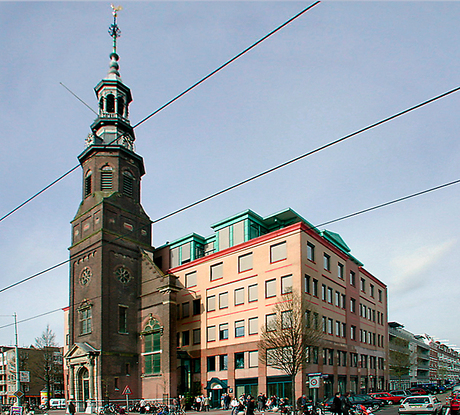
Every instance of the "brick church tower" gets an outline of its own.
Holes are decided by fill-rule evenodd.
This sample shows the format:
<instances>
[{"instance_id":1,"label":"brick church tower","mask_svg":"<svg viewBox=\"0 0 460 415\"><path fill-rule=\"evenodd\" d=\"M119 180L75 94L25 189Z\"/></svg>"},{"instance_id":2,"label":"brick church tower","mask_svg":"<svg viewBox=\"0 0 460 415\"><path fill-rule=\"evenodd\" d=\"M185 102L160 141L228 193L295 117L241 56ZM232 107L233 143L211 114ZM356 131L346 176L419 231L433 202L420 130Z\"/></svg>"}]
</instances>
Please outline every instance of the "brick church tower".
<instances>
[{"instance_id":1,"label":"brick church tower","mask_svg":"<svg viewBox=\"0 0 460 415\"><path fill-rule=\"evenodd\" d=\"M132 100L130 89L121 81L116 44L120 33L117 23L117 8L113 8L114 21L110 28L113 44L109 74L97 84L95 90L99 104L98 116L91 126L91 132L86 141L87 149L78 157L83 170L82 201L72 224L72 244L70 248L70 300L68 312L68 328L66 361L67 381L67 397L77 403L77 411L93 412L105 402L124 399L123 392L131 392L131 398L170 396L175 393L176 384L169 375L175 372L175 343L170 340L176 336L170 329L170 321L175 318L175 278L163 275L153 262L153 248L151 244L151 221L140 204L141 178L145 172L142 158L134 152L134 132L128 117L129 104ZM145 386L152 375L160 388L149 391Z\"/></svg>"}]
</instances>

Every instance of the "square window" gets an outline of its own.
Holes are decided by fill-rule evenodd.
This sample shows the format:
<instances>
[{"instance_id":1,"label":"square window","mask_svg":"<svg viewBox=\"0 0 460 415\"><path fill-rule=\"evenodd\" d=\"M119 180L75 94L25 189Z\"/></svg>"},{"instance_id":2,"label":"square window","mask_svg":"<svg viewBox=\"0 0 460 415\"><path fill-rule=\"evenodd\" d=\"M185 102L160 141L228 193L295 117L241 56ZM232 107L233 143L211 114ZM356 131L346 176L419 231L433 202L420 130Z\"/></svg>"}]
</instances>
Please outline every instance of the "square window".
<instances>
[{"instance_id":1,"label":"square window","mask_svg":"<svg viewBox=\"0 0 460 415\"><path fill-rule=\"evenodd\" d=\"M215 341L216 339L216 327L215 325L213 326L208 326L207 329L207 340L208 342Z\"/></svg>"},{"instance_id":2,"label":"square window","mask_svg":"<svg viewBox=\"0 0 460 415\"><path fill-rule=\"evenodd\" d=\"M382 290L379 289L378 292L378 298L379 302L382 302Z\"/></svg>"},{"instance_id":3,"label":"square window","mask_svg":"<svg viewBox=\"0 0 460 415\"><path fill-rule=\"evenodd\" d=\"M270 262L272 263L283 260L287 258L287 253L286 242L283 242L278 244L270 246Z\"/></svg>"},{"instance_id":4,"label":"square window","mask_svg":"<svg viewBox=\"0 0 460 415\"><path fill-rule=\"evenodd\" d=\"M245 334L245 321L243 320L237 320L239 321L235 321L235 337L243 337Z\"/></svg>"},{"instance_id":5,"label":"square window","mask_svg":"<svg viewBox=\"0 0 460 415\"><path fill-rule=\"evenodd\" d=\"M193 344L196 345L201 343L201 329L199 328L193 330Z\"/></svg>"},{"instance_id":6,"label":"square window","mask_svg":"<svg viewBox=\"0 0 460 415\"><path fill-rule=\"evenodd\" d=\"M340 307L340 293L336 291L335 294L335 306Z\"/></svg>"},{"instance_id":7,"label":"square window","mask_svg":"<svg viewBox=\"0 0 460 415\"><path fill-rule=\"evenodd\" d=\"M224 292L219 294L219 308L221 309L228 308L228 292Z\"/></svg>"},{"instance_id":8,"label":"square window","mask_svg":"<svg viewBox=\"0 0 460 415\"><path fill-rule=\"evenodd\" d=\"M276 314L274 313L270 314L267 314L265 317L265 321L266 331L274 331L276 328Z\"/></svg>"},{"instance_id":9,"label":"square window","mask_svg":"<svg viewBox=\"0 0 460 415\"><path fill-rule=\"evenodd\" d=\"M254 318L249 318L248 323L248 331L249 335L256 334L258 333L258 317L252 317Z\"/></svg>"},{"instance_id":10,"label":"square window","mask_svg":"<svg viewBox=\"0 0 460 415\"><path fill-rule=\"evenodd\" d=\"M258 352L257 350L255 351L250 351L248 352L249 358L249 367L258 367Z\"/></svg>"},{"instance_id":11,"label":"square window","mask_svg":"<svg viewBox=\"0 0 460 415\"><path fill-rule=\"evenodd\" d=\"M213 281L223 278L223 263L219 263L210 267L210 280Z\"/></svg>"},{"instance_id":12,"label":"square window","mask_svg":"<svg viewBox=\"0 0 460 415\"><path fill-rule=\"evenodd\" d=\"M272 279L265 282L265 296L266 298L275 297L276 295L276 279Z\"/></svg>"},{"instance_id":13,"label":"square window","mask_svg":"<svg viewBox=\"0 0 460 415\"><path fill-rule=\"evenodd\" d=\"M324 270L330 271L330 256L328 254L324 253L323 260L323 266Z\"/></svg>"},{"instance_id":14,"label":"square window","mask_svg":"<svg viewBox=\"0 0 460 415\"><path fill-rule=\"evenodd\" d=\"M128 333L127 315L128 307L124 306L119 306L119 319L118 324L119 322L118 332L124 334Z\"/></svg>"},{"instance_id":15,"label":"square window","mask_svg":"<svg viewBox=\"0 0 460 415\"><path fill-rule=\"evenodd\" d=\"M248 254L241 256L238 257L238 272L242 272L253 269L253 260L252 253L248 253Z\"/></svg>"},{"instance_id":16,"label":"square window","mask_svg":"<svg viewBox=\"0 0 460 415\"><path fill-rule=\"evenodd\" d=\"M197 285L197 272L195 271L185 275L185 284L186 288L189 288Z\"/></svg>"},{"instance_id":17,"label":"square window","mask_svg":"<svg viewBox=\"0 0 460 415\"><path fill-rule=\"evenodd\" d=\"M213 311L215 311L216 307L216 299L215 295L213 295L208 297L207 298L207 310L208 312Z\"/></svg>"},{"instance_id":18,"label":"square window","mask_svg":"<svg viewBox=\"0 0 460 415\"><path fill-rule=\"evenodd\" d=\"M235 306L237 305L244 304L244 288L239 288L234 290L234 298Z\"/></svg>"},{"instance_id":19,"label":"square window","mask_svg":"<svg viewBox=\"0 0 460 415\"><path fill-rule=\"evenodd\" d=\"M208 356L207 359L207 370L208 372L212 372L216 370L216 356Z\"/></svg>"},{"instance_id":20,"label":"square window","mask_svg":"<svg viewBox=\"0 0 460 415\"><path fill-rule=\"evenodd\" d=\"M308 242L307 245L307 259L313 262L315 261L315 246L312 244Z\"/></svg>"},{"instance_id":21,"label":"square window","mask_svg":"<svg viewBox=\"0 0 460 415\"><path fill-rule=\"evenodd\" d=\"M340 322L338 321L336 321L336 325L335 332L336 336L340 336Z\"/></svg>"},{"instance_id":22,"label":"square window","mask_svg":"<svg viewBox=\"0 0 460 415\"><path fill-rule=\"evenodd\" d=\"M228 355L220 355L219 358L219 370L228 370Z\"/></svg>"},{"instance_id":23,"label":"square window","mask_svg":"<svg viewBox=\"0 0 460 415\"><path fill-rule=\"evenodd\" d=\"M350 298L350 312L355 313L356 313L356 300L354 298Z\"/></svg>"},{"instance_id":24,"label":"square window","mask_svg":"<svg viewBox=\"0 0 460 415\"><path fill-rule=\"evenodd\" d=\"M235 369L243 369L244 367L244 352L238 352L240 353L235 353L234 358L235 356Z\"/></svg>"},{"instance_id":25,"label":"square window","mask_svg":"<svg viewBox=\"0 0 460 415\"><path fill-rule=\"evenodd\" d=\"M334 335L333 334L333 320L332 318L328 318L328 334Z\"/></svg>"},{"instance_id":26,"label":"square window","mask_svg":"<svg viewBox=\"0 0 460 415\"><path fill-rule=\"evenodd\" d=\"M253 302L258 300L258 284L253 284L248 287L248 300L249 302Z\"/></svg>"},{"instance_id":27,"label":"square window","mask_svg":"<svg viewBox=\"0 0 460 415\"><path fill-rule=\"evenodd\" d=\"M281 293L283 294L292 293L292 283L293 285L292 279L292 275L287 275L289 276L285 276L281 277Z\"/></svg>"},{"instance_id":28,"label":"square window","mask_svg":"<svg viewBox=\"0 0 460 415\"><path fill-rule=\"evenodd\" d=\"M228 323L223 323L219 325L219 340L224 340L228 339Z\"/></svg>"}]
</instances>

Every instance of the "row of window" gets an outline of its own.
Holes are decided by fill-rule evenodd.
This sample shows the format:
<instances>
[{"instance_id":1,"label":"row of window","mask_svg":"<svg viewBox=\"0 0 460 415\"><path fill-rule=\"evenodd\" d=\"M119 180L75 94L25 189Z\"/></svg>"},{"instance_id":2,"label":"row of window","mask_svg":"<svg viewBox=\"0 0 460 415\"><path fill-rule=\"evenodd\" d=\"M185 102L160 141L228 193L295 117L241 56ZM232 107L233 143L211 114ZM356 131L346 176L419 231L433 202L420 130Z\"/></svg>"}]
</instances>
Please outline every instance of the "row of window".
<instances>
[{"instance_id":1,"label":"row of window","mask_svg":"<svg viewBox=\"0 0 460 415\"><path fill-rule=\"evenodd\" d=\"M246 327L246 321L243 319L235 321L233 329L235 338L244 337L246 334L246 329L247 327L247 335L253 335L258 334L258 317L253 317L248 319ZM225 322L218 325L219 326L213 325L207 327L207 342L217 341L217 334L219 340L227 340L229 337L229 323Z\"/></svg>"},{"instance_id":2,"label":"row of window","mask_svg":"<svg viewBox=\"0 0 460 415\"><path fill-rule=\"evenodd\" d=\"M234 369L243 369L247 367L252 368L258 367L258 351L239 352L234 353ZM221 371L224 370L228 370L228 356L226 353L225 355L207 356L207 372L213 372L217 370Z\"/></svg>"},{"instance_id":3,"label":"row of window","mask_svg":"<svg viewBox=\"0 0 460 415\"><path fill-rule=\"evenodd\" d=\"M315 247L312 243L308 242L307 245L307 259L315 263ZM326 253L323 253L323 269L331 273L331 256ZM344 280L345 276L345 267L342 263L338 262L337 265L337 274L338 278ZM354 271L350 271L350 278L349 282L352 286L356 287L356 275ZM365 278L361 278L360 283L360 290L365 294L367 290L367 286ZM373 284L369 284L369 292L371 297L375 299L375 288ZM381 303L383 299L383 291L378 288L378 299Z\"/></svg>"},{"instance_id":4,"label":"row of window","mask_svg":"<svg viewBox=\"0 0 460 415\"><path fill-rule=\"evenodd\" d=\"M286 242L283 242L270 246L270 262L272 263L287 259L287 251ZM238 272L241 273L253 269L253 252L248 253L238 257ZM210 281L215 281L223 278L224 274L223 270L224 264L222 262L210 266L210 271L209 275ZM193 271L185 275L185 287L190 288L197 285L197 271ZM175 259L174 265L177 261Z\"/></svg>"},{"instance_id":5,"label":"row of window","mask_svg":"<svg viewBox=\"0 0 460 415\"><path fill-rule=\"evenodd\" d=\"M345 351L323 348L323 364L331 366L343 366L358 367L384 370L384 359L380 357L365 355L366 354L348 353ZM310 363L318 364L318 348L311 348L308 358Z\"/></svg>"},{"instance_id":6,"label":"row of window","mask_svg":"<svg viewBox=\"0 0 460 415\"><path fill-rule=\"evenodd\" d=\"M113 186L113 168L107 165L100 170L100 189L104 191L105 190L112 190ZM133 197L134 181L134 177L130 171L124 171L122 177L122 187L121 191L126 195ZM92 193L93 189L93 174L90 169L85 175L84 186L84 197L88 196Z\"/></svg>"}]
</instances>

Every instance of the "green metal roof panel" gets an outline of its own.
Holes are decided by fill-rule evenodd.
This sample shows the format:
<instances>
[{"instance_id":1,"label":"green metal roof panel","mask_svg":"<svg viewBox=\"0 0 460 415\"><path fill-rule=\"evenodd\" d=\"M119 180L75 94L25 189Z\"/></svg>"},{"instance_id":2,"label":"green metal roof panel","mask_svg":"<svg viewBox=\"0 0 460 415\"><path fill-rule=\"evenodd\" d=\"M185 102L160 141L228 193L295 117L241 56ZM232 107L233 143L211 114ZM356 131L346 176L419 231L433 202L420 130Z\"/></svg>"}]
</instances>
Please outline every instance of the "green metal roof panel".
<instances>
[{"instance_id":1,"label":"green metal roof panel","mask_svg":"<svg viewBox=\"0 0 460 415\"><path fill-rule=\"evenodd\" d=\"M339 234L326 230L325 230L321 232L321 235L330 242L336 246L340 249L348 254L351 250Z\"/></svg>"},{"instance_id":2,"label":"green metal roof panel","mask_svg":"<svg viewBox=\"0 0 460 415\"><path fill-rule=\"evenodd\" d=\"M244 211L225 219L215 223L211 227L213 230L218 231L221 229L246 219L250 219L254 221L259 223L260 225L264 225L263 218L251 210L248 209Z\"/></svg>"}]
</instances>

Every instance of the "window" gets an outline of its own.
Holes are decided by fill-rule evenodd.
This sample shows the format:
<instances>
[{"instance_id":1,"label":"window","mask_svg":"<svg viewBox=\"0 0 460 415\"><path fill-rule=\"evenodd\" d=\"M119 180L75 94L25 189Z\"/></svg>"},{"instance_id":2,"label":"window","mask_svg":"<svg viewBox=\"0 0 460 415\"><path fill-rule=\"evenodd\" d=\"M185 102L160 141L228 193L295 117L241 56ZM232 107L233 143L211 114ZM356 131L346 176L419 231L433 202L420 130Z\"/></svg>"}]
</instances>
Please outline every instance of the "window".
<instances>
[{"instance_id":1,"label":"window","mask_svg":"<svg viewBox=\"0 0 460 415\"><path fill-rule=\"evenodd\" d=\"M223 323L219 325L219 340L224 340L228 339L228 323Z\"/></svg>"},{"instance_id":2,"label":"window","mask_svg":"<svg viewBox=\"0 0 460 415\"><path fill-rule=\"evenodd\" d=\"M115 98L113 94L108 94L106 97L106 112L113 113L115 112Z\"/></svg>"},{"instance_id":3,"label":"window","mask_svg":"<svg viewBox=\"0 0 460 415\"><path fill-rule=\"evenodd\" d=\"M220 230L219 229L218 236L219 250L223 250L229 248L230 246L230 227L227 227Z\"/></svg>"},{"instance_id":4,"label":"window","mask_svg":"<svg viewBox=\"0 0 460 415\"><path fill-rule=\"evenodd\" d=\"M248 287L248 300L249 302L253 302L258 300L258 284L253 284Z\"/></svg>"},{"instance_id":5,"label":"window","mask_svg":"<svg viewBox=\"0 0 460 415\"><path fill-rule=\"evenodd\" d=\"M197 315L201 314L201 304L200 299L194 299L192 305L193 303L193 315Z\"/></svg>"},{"instance_id":6,"label":"window","mask_svg":"<svg viewBox=\"0 0 460 415\"><path fill-rule=\"evenodd\" d=\"M342 309L346 309L346 296L345 294L341 294L341 307Z\"/></svg>"},{"instance_id":7,"label":"window","mask_svg":"<svg viewBox=\"0 0 460 415\"><path fill-rule=\"evenodd\" d=\"M276 279L272 279L265 282L265 296L266 298L275 297L276 295Z\"/></svg>"},{"instance_id":8,"label":"window","mask_svg":"<svg viewBox=\"0 0 460 415\"><path fill-rule=\"evenodd\" d=\"M177 247L170 250L170 264L171 268L177 267L179 264L179 247ZM187 282L186 283L187 285Z\"/></svg>"},{"instance_id":9,"label":"window","mask_svg":"<svg viewBox=\"0 0 460 415\"><path fill-rule=\"evenodd\" d=\"M382 302L382 290L379 289L378 292L378 301L381 302Z\"/></svg>"},{"instance_id":10,"label":"window","mask_svg":"<svg viewBox=\"0 0 460 415\"><path fill-rule=\"evenodd\" d=\"M251 253L238 257L238 272L242 272L253 269L253 262L252 253Z\"/></svg>"},{"instance_id":11,"label":"window","mask_svg":"<svg viewBox=\"0 0 460 415\"><path fill-rule=\"evenodd\" d=\"M341 279L345 278L344 277L344 265L340 263L338 263L338 277Z\"/></svg>"},{"instance_id":12,"label":"window","mask_svg":"<svg viewBox=\"0 0 460 415\"><path fill-rule=\"evenodd\" d=\"M244 304L244 288L239 288L234 290L234 300L235 306L237 305Z\"/></svg>"},{"instance_id":13,"label":"window","mask_svg":"<svg viewBox=\"0 0 460 415\"><path fill-rule=\"evenodd\" d=\"M366 292L366 290L365 279L363 278L361 278L361 285L360 287L362 292Z\"/></svg>"},{"instance_id":14,"label":"window","mask_svg":"<svg viewBox=\"0 0 460 415\"><path fill-rule=\"evenodd\" d=\"M319 351L318 347L312 347L311 350L311 359L313 364L318 364L319 362Z\"/></svg>"},{"instance_id":15,"label":"window","mask_svg":"<svg viewBox=\"0 0 460 415\"><path fill-rule=\"evenodd\" d=\"M191 246L190 242L182 245L181 246L181 264L184 264L190 262L191 258ZM195 284L193 285L196 285L196 281Z\"/></svg>"},{"instance_id":16,"label":"window","mask_svg":"<svg viewBox=\"0 0 460 415\"><path fill-rule=\"evenodd\" d=\"M334 360L333 358L334 354L334 350L332 349L328 349L328 364L332 366L334 364Z\"/></svg>"},{"instance_id":17,"label":"window","mask_svg":"<svg viewBox=\"0 0 460 415\"><path fill-rule=\"evenodd\" d=\"M240 369L244 368L244 352L238 352L240 353L235 353L234 358L235 356L235 369Z\"/></svg>"},{"instance_id":18,"label":"window","mask_svg":"<svg viewBox=\"0 0 460 415\"><path fill-rule=\"evenodd\" d=\"M373 299L374 297L374 285L372 284L370 284L370 295Z\"/></svg>"},{"instance_id":19,"label":"window","mask_svg":"<svg viewBox=\"0 0 460 415\"><path fill-rule=\"evenodd\" d=\"M286 241L281 243L277 244L270 247L270 262L273 263L282 260L286 259L287 255L286 245Z\"/></svg>"},{"instance_id":20,"label":"window","mask_svg":"<svg viewBox=\"0 0 460 415\"><path fill-rule=\"evenodd\" d=\"M282 327L283 329L287 329L292 328L293 322L293 315L292 310L289 310L281 312L281 319Z\"/></svg>"},{"instance_id":21,"label":"window","mask_svg":"<svg viewBox=\"0 0 460 415\"><path fill-rule=\"evenodd\" d=\"M328 334L333 335L333 320L332 318L328 318Z\"/></svg>"},{"instance_id":22,"label":"window","mask_svg":"<svg viewBox=\"0 0 460 415\"><path fill-rule=\"evenodd\" d=\"M304 277L305 285L305 293L310 294L311 294L311 277L309 275L305 274L305 279Z\"/></svg>"},{"instance_id":23,"label":"window","mask_svg":"<svg viewBox=\"0 0 460 415\"><path fill-rule=\"evenodd\" d=\"M219 358L219 370L228 370L228 355L220 355Z\"/></svg>"},{"instance_id":24,"label":"window","mask_svg":"<svg viewBox=\"0 0 460 415\"><path fill-rule=\"evenodd\" d=\"M292 275L287 275L289 276L285 276L281 277L281 293L283 294L292 293Z\"/></svg>"},{"instance_id":25,"label":"window","mask_svg":"<svg viewBox=\"0 0 460 415\"><path fill-rule=\"evenodd\" d=\"M187 329L187 331L182 332L182 346L188 346L190 343L190 333Z\"/></svg>"},{"instance_id":26,"label":"window","mask_svg":"<svg viewBox=\"0 0 460 415\"><path fill-rule=\"evenodd\" d=\"M248 352L249 358L249 367L258 367L258 352L257 350L255 351L250 351Z\"/></svg>"},{"instance_id":27,"label":"window","mask_svg":"<svg viewBox=\"0 0 460 415\"><path fill-rule=\"evenodd\" d=\"M82 335L91 333L92 329L92 310L91 306L87 305L85 305L85 306L79 309L80 330L80 334Z\"/></svg>"},{"instance_id":28,"label":"window","mask_svg":"<svg viewBox=\"0 0 460 415\"><path fill-rule=\"evenodd\" d=\"M117 100L117 111L118 115L123 116L124 110L124 102L123 97L118 97Z\"/></svg>"},{"instance_id":29,"label":"window","mask_svg":"<svg viewBox=\"0 0 460 415\"><path fill-rule=\"evenodd\" d=\"M305 324L307 328L311 328L311 312L310 310L306 310L305 313Z\"/></svg>"},{"instance_id":30,"label":"window","mask_svg":"<svg viewBox=\"0 0 460 415\"><path fill-rule=\"evenodd\" d=\"M89 196L92 192L92 172L90 171L88 171L85 176L84 185L84 195L85 197Z\"/></svg>"},{"instance_id":31,"label":"window","mask_svg":"<svg viewBox=\"0 0 460 415\"><path fill-rule=\"evenodd\" d=\"M127 322L127 313L128 307L124 306L120 306L118 307L119 313L119 317L118 324L119 322L118 332L123 334L128 333Z\"/></svg>"},{"instance_id":32,"label":"window","mask_svg":"<svg viewBox=\"0 0 460 415\"><path fill-rule=\"evenodd\" d=\"M124 171L123 174L122 190L125 195L133 197L134 181L134 176L128 171Z\"/></svg>"},{"instance_id":33,"label":"window","mask_svg":"<svg viewBox=\"0 0 460 415\"><path fill-rule=\"evenodd\" d=\"M221 309L228 308L228 292L224 292L219 294L219 308Z\"/></svg>"},{"instance_id":34,"label":"window","mask_svg":"<svg viewBox=\"0 0 460 415\"><path fill-rule=\"evenodd\" d=\"M350 298L350 312L355 313L356 313L356 300L354 298Z\"/></svg>"},{"instance_id":35,"label":"window","mask_svg":"<svg viewBox=\"0 0 460 415\"><path fill-rule=\"evenodd\" d=\"M212 372L216 370L216 356L208 356L207 359L207 370L208 372Z\"/></svg>"},{"instance_id":36,"label":"window","mask_svg":"<svg viewBox=\"0 0 460 415\"><path fill-rule=\"evenodd\" d=\"M350 285L355 286L356 286L356 284L355 273L352 271L350 271Z\"/></svg>"},{"instance_id":37,"label":"window","mask_svg":"<svg viewBox=\"0 0 460 415\"><path fill-rule=\"evenodd\" d=\"M193 344L196 345L201 343L201 329L199 328L193 330Z\"/></svg>"},{"instance_id":38,"label":"window","mask_svg":"<svg viewBox=\"0 0 460 415\"><path fill-rule=\"evenodd\" d=\"M352 340L356 340L356 326L351 325L353 326L350 327L350 339Z\"/></svg>"},{"instance_id":39,"label":"window","mask_svg":"<svg viewBox=\"0 0 460 415\"><path fill-rule=\"evenodd\" d=\"M248 334L250 335L259 333L258 332L258 317L252 317L254 318L249 318L248 323Z\"/></svg>"},{"instance_id":40,"label":"window","mask_svg":"<svg viewBox=\"0 0 460 415\"><path fill-rule=\"evenodd\" d=\"M313 288L312 292L313 296L318 297L318 281L317 279L313 279L313 285L312 289Z\"/></svg>"},{"instance_id":41,"label":"window","mask_svg":"<svg viewBox=\"0 0 460 415\"><path fill-rule=\"evenodd\" d=\"M327 293L327 288L325 284L322 284L322 300L325 301L326 301L327 296L326 291Z\"/></svg>"},{"instance_id":42,"label":"window","mask_svg":"<svg viewBox=\"0 0 460 415\"><path fill-rule=\"evenodd\" d=\"M161 335L162 329L159 324L155 319L151 319L145 327L142 333L144 341L144 354L145 374L149 375L153 375L160 374L161 370Z\"/></svg>"},{"instance_id":43,"label":"window","mask_svg":"<svg viewBox=\"0 0 460 415\"><path fill-rule=\"evenodd\" d=\"M336 322L335 332L336 336L340 336L340 323L341 322L337 321Z\"/></svg>"},{"instance_id":44,"label":"window","mask_svg":"<svg viewBox=\"0 0 460 415\"><path fill-rule=\"evenodd\" d=\"M219 263L210 267L210 272L211 270L210 280L213 281L223 278L223 263Z\"/></svg>"},{"instance_id":45,"label":"window","mask_svg":"<svg viewBox=\"0 0 460 415\"><path fill-rule=\"evenodd\" d=\"M346 323L341 323L341 336L342 338L346 338Z\"/></svg>"},{"instance_id":46,"label":"window","mask_svg":"<svg viewBox=\"0 0 460 415\"><path fill-rule=\"evenodd\" d=\"M207 297L207 310L208 312L213 311L216 309L216 302L215 295L214 295Z\"/></svg>"},{"instance_id":47,"label":"window","mask_svg":"<svg viewBox=\"0 0 460 415\"><path fill-rule=\"evenodd\" d=\"M190 303L188 302L184 303L182 303L182 317L184 318L188 318L190 315Z\"/></svg>"},{"instance_id":48,"label":"window","mask_svg":"<svg viewBox=\"0 0 460 415\"><path fill-rule=\"evenodd\" d=\"M276 328L276 314L274 313L272 314L267 314L265 317L265 321L266 331L274 331Z\"/></svg>"},{"instance_id":49,"label":"window","mask_svg":"<svg viewBox=\"0 0 460 415\"><path fill-rule=\"evenodd\" d=\"M313 262L315 261L315 247L313 244L309 243L307 243L307 259Z\"/></svg>"},{"instance_id":50,"label":"window","mask_svg":"<svg viewBox=\"0 0 460 415\"><path fill-rule=\"evenodd\" d=\"M324 316L322 316L322 330L325 334L327 330L327 318Z\"/></svg>"},{"instance_id":51,"label":"window","mask_svg":"<svg viewBox=\"0 0 460 415\"><path fill-rule=\"evenodd\" d=\"M328 287L327 292L327 299L328 303L332 304L333 300L333 289L330 287Z\"/></svg>"},{"instance_id":52,"label":"window","mask_svg":"<svg viewBox=\"0 0 460 415\"><path fill-rule=\"evenodd\" d=\"M245 240L244 232L245 230L244 221L241 221L236 223L232 226L233 228L233 246L244 242Z\"/></svg>"},{"instance_id":53,"label":"window","mask_svg":"<svg viewBox=\"0 0 460 415\"><path fill-rule=\"evenodd\" d=\"M335 306L340 307L340 294L337 290L335 293Z\"/></svg>"},{"instance_id":54,"label":"window","mask_svg":"<svg viewBox=\"0 0 460 415\"><path fill-rule=\"evenodd\" d=\"M245 332L245 321L243 320L237 320L239 321L235 321L235 337L242 337L245 335L244 330Z\"/></svg>"},{"instance_id":55,"label":"window","mask_svg":"<svg viewBox=\"0 0 460 415\"><path fill-rule=\"evenodd\" d=\"M208 326L207 329L207 341L210 342L211 342L216 340L216 326Z\"/></svg>"},{"instance_id":56,"label":"window","mask_svg":"<svg viewBox=\"0 0 460 415\"><path fill-rule=\"evenodd\" d=\"M323 266L324 270L330 271L330 256L328 254L324 253L323 260Z\"/></svg>"},{"instance_id":57,"label":"window","mask_svg":"<svg viewBox=\"0 0 460 415\"><path fill-rule=\"evenodd\" d=\"M112 189L113 175L113 168L107 165L101 168L101 190L110 190Z\"/></svg>"}]
</instances>

